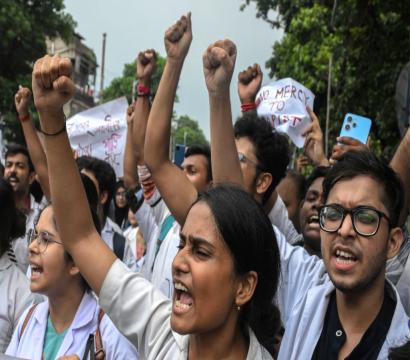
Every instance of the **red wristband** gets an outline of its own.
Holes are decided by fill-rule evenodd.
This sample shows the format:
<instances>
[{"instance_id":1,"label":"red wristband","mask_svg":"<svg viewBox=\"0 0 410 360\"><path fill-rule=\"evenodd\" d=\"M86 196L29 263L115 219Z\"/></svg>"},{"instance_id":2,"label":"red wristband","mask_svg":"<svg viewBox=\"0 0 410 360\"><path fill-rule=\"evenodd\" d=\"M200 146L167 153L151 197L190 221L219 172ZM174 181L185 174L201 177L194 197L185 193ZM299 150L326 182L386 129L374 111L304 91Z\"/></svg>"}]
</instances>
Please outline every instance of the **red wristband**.
<instances>
[{"instance_id":1,"label":"red wristband","mask_svg":"<svg viewBox=\"0 0 410 360\"><path fill-rule=\"evenodd\" d=\"M151 94L151 90L150 87L143 85L139 83L137 85L137 95L140 96L149 96Z\"/></svg>"},{"instance_id":2,"label":"red wristband","mask_svg":"<svg viewBox=\"0 0 410 360\"><path fill-rule=\"evenodd\" d=\"M257 107L255 102L251 102L253 103L247 103L241 104L241 108L242 112L247 112L247 111L256 109Z\"/></svg>"},{"instance_id":3,"label":"red wristband","mask_svg":"<svg viewBox=\"0 0 410 360\"><path fill-rule=\"evenodd\" d=\"M28 114L24 116L20 116L19 114L18 118L20 122L23 122L31 120L31 117L29 113Z\"/></svg>"}]
</instances>

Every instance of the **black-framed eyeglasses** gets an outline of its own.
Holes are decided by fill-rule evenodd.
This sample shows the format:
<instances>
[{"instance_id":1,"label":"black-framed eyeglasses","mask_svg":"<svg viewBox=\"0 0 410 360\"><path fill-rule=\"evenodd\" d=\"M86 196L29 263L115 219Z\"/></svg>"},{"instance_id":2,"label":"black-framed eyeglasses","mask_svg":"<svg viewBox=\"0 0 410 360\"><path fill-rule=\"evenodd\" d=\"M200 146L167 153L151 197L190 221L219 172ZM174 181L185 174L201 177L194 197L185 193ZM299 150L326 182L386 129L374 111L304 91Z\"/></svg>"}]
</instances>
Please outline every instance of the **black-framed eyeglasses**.
<instances>
[{"instance_id":1,"label":"black-framed eyeglasses","mask_svg":"<svg viewBox=\"0 0 410 360\"><path fill-rule=\"evenodd\" d=\"M355 232L362 236L367 237L375 235L379 229L381 218L385 217L388 222L389 226L391 226L390 220L385 213L370 206L360 206L353 208L345 208L337 204L330 204L319 207L319 220L320 228L324 231L331 233L337 232L342 225L347 214L351 216L353 227Z\"/></svg>"},{"instance_id":2,"label":"black-framed eyeglasses","mask_svg":"<svg viewBox=\"0 0 410 360\"><path fill-rule=\"evenodd\" d=\"M28 238L28 245L29 245L35 241L37 241L38 251L43 254L46 250L49 243L56 243L62 245L63 245L61 242L51 239L51 236L48 232L44 231L39 232L41 233L36 232L33 228L29 231Z\"/></svg>"},{"instance_id":3,"label":"black-framed eyeglasses","mask_svg":"<svg viewBox=\"0 0 410 360\"><path fill-rule=\"evenodd\" d=\"M258 164L254 161L245 156L243 153L239 152L238 153L238 157L240 162L244 163L248 163L252 165L256 168L262 171L263 171L259 164Z\"/></svg>"}]
</instances>

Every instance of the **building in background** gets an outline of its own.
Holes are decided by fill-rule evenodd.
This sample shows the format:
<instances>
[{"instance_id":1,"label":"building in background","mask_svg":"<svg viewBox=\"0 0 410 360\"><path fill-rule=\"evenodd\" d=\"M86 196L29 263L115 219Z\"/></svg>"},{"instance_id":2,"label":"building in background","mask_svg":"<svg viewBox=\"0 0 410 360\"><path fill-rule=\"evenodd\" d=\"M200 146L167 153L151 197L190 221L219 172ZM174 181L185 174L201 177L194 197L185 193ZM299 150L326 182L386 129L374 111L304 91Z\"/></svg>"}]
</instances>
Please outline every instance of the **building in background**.
<instances>
[{"instance_id":1,"label":"building in background","mask_svg":"<svg viewBox=\"0 0 410 360\"><path fill-rule=\"evenodd\" d=\"M94 94L96 82L96 72L98 65L96 60L96 56L93 50L84 45L82 41L84 38L80 35L76 33L68 43L59 37L51 39L47 39L47 52L51 55L58 54L61 56L70 58L73 65L73 77L77 90L75 95L72 100L67 103L64 107L64 111L67 117L70 117L95 105L94 98Z\"/></svg>"}]
</instances>

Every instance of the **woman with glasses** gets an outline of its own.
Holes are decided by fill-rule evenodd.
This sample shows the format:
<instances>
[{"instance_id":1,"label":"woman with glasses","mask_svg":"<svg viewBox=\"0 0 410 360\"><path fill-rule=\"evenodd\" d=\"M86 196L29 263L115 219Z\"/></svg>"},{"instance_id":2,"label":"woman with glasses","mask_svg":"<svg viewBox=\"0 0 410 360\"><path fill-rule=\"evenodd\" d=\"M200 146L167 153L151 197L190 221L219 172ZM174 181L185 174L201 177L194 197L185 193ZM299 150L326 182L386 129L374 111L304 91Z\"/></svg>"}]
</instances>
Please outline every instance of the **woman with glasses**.
<instances>
[{"instance_id":1,"label":"woman with glasses","mask_svg":"<svg viewBox=\"0 0 410 360\"><path fill-rule=\"evenodd\" d=\"M42 294L46 296L46 301L27 310L20 319L19 325L14 333L6 354L36 360L53 360L66 355L76 355L80 358L88 359L91 354L96 354L99 360L105 352L105 359L137 359L136 349L118 331L109 319L98 307L97 302L90 289L70 255L64 250L54 217L53 207L49 206L42 211L35 229L30 233L29 260L31 271L30 287L33 292ZM99 228L96 214L93 218L95 226Z\"/></svg>"},{"instance_id":2,"label":"woman with glasses","mask_svg":"<svg viewBox=\"0 0 410 360\"><path fill-rule=\"evenodd\" d=\"M11 339L12 332L16 328L19 318L25 309L34 300L34 296L30 292L29 284L26 277L11 259L8 254L11 245L12 239L22 236L25 231L25 219L23 214L16 208L15 204L13 191L10 185L4 179L0 178L0 257L0 353L4 353Z\"/></svg>"}]
</instances>

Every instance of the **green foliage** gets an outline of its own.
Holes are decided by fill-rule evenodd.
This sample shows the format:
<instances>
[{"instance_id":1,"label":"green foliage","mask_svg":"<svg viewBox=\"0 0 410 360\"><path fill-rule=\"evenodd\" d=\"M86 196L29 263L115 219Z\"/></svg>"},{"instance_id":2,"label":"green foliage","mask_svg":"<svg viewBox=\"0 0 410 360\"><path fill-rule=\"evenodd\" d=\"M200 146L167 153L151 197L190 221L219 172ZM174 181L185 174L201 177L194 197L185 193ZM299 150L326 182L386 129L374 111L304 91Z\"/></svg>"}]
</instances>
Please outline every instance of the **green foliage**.
<instances>
[{"instance_id":1,"label":"green foliage","mask_svg":"<svg viewBox=\"0 0 410 360\"><path fill-rule=\"evenodd\" d=\"M336 1L337 6L332 30L330 25L334 1L292 0L245 0L243 7L252 2L256 3L257 15L275 27L283 28L285 33L281 41L274 43L272 56L265 65L270 69L270 76L278 78L291 77L305 85L315 93L315 111L321 120L322 129L324 130L326 109L326 97L329 57L333 55L329 139L332 146L339 131L345 114L350 111L373 119L371 136L378 152L390 157L400 139L394 106L394 95L397 78L402 68L410 59L410 5L409 1L355 0ZM273 12L279 15L276 19L272 19Z\"/></svg>"},{"instance_id":2,"label":"green foliage","mask_svg":"<svg viewBox=\"0 0 410 360\"><path fill-rule=\"evenodd\" d=\"M130 104L132 101L132 97L133 83L135 79L136 69L136 65L135 61L124 65L123 75L112 80L109 86L104 89L103 92L102 101L105 102L124 96L126 96ZM153 95L156 93L163 70L166 62L165 58L158 56L157 59L157 65L154 73L152 77L152 91Z\"/></svg>"},{"instance_id":3,"label":"green foliage","mask_svg":"<svg viewBox=\"0 0 410 360\"><path fill-rule=\"evenodd\" d=\"M186 145L199 144L207 144L207 141L204 135L202 130L199 126L197 121L192 119L186 115L182 115L175 119L174 122L175 124L172 131L172 136L174 144L184 144L184 138L186 141Z\"/></svg>"},{"instance_id":4,"label":"green foliage","mask_svg":"<svg viewBox=\"0 0 410 360\"><path fill-rule=\"evenodd\" d=\"M31 81L32 63L46 53L46 37L54 37L58 35L68 40L73 34L75 23L69 14L64 13L64 0L0 0L0 119L4 119L6 130L5 135L8 140L23 141L19 124L16 121L16 115L14 107L14 96L19 84L31 87Z\"/></svg>"}]
</instances>

